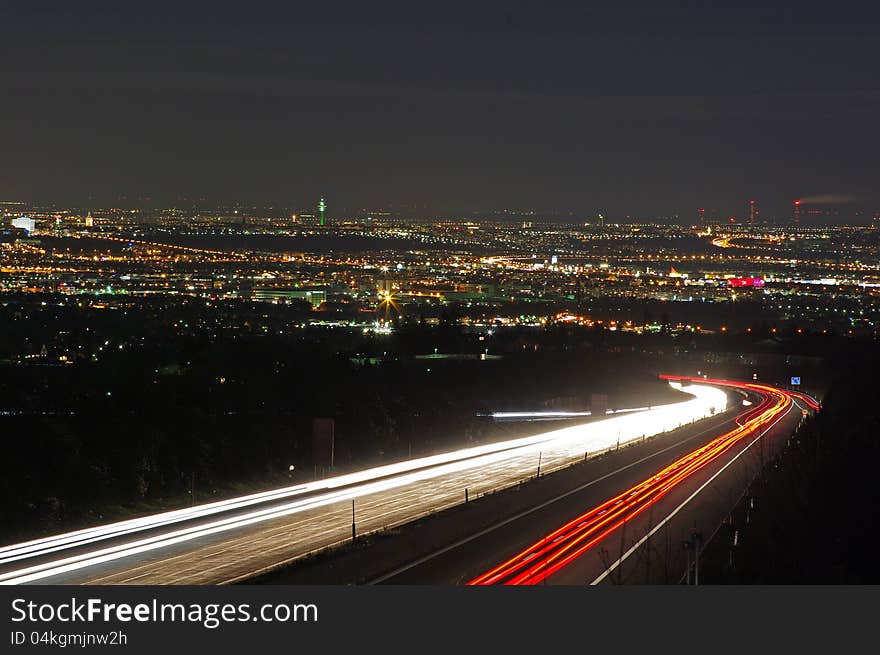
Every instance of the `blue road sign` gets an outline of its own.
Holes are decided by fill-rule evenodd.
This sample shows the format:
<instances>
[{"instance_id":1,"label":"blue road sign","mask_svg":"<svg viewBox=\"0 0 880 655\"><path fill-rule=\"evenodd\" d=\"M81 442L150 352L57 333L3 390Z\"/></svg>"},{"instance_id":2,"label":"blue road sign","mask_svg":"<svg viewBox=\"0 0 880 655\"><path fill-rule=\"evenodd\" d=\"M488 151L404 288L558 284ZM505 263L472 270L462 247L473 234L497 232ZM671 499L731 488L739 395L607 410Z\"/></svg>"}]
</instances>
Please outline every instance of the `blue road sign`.
<instances>
[{"instance_id":1,"label":"blue road sign","mask_svg":"<svg viewBox=\"0 0 880 655\"><path fill-rule=\"evenodd\" d=\"M794 386L799 386L801 382L801 378L799 377L793 377L795 376L791 377L791 385Z\"/></svg>"}]
</instances>

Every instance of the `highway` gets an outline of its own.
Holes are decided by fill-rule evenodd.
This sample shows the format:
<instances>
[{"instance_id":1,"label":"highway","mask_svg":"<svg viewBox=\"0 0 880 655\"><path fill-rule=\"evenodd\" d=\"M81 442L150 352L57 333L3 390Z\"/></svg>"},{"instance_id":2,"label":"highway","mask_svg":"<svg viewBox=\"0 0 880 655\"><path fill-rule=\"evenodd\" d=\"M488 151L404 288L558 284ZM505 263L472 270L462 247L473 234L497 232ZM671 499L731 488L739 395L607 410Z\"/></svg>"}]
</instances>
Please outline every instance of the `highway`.
<instances>
[{"instance_id":1,"label":"highway","mask_svg":"<svg viewBox=\"0 0 880 655\"><path fill-rule=\"evenodd\" d=\"M359 534L394 526L463 502L466 488L472 497L511 486L528 478L566 466L587 456L659 434L724 411L727 406L727 394L718 386L693 384L685 389L692 399L522 438L401 462L331 478L56 535L0 548L0 584L216 584L237 582L292 561L307 554L351 539L353 518ZM670 380L671 386L682 388L680 381Z\"/></svg>"},{"instance_id":2,"label":"highway","mask_svg":"<svg viewBox=\"0 0 880 655\"><path fill-rule=\"evenodd\" d=\"M736 465L742 466L741 458L771 430L775 428L795 410L818 410L818 404L808 396L762 384L680 377L668 378L742 390L758 396L762 400L738 416L734 426L702 445L688 452L644 479L572 518L560 526L469 581L469 585L535 585L543 582L565 584L590 582L596 584L613 581L615 574L621 582L625 568L631 571L638 552L664 528L668 531L670 522L677 521L677 535L687 534L685 514L689 504L699 505L701 494L723 474ZM616 550L618 538L620 545L616 559L605 547L599 552L599 546L613 540ZM601 557L585 558L592 551ZM623 534L625 529L629 530L629 542ZM646 582L653 581L648 574Z\"/></svg>"}]
</instances>

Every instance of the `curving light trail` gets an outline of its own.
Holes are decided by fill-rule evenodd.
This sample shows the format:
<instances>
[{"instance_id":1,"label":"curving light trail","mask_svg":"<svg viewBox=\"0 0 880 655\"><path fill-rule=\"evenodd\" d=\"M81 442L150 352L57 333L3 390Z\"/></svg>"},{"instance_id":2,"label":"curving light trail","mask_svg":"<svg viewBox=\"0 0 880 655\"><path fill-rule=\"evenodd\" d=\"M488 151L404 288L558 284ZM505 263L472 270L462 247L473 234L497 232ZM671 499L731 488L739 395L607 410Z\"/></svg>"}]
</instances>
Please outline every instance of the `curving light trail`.
<instances>
[{"instance_id":1,"label":"curving light trail","mask_svg":"<svg viewBox=\"0 0 880 655\"><path fill-rule=\"evenodd\" d=\"M592 411L499 411L484 415L497 420L546 420L575 418L592 416ZM652 405L647 407L643 407L619 409L605 409L605 415L615 415L634 412L640 412L653 409Z\"/></svg>"},{"instance_id":2,"label":"curving light trail","mask_svg":"<svg viewBox=\"0 0 880 655\"><path fill-rule=\"evenodd\" d=\"M784 391L768 385L682 376L660 376L670 381L682 381L726 387L754 392L760 395L761 401L737 417L737 427L725 433L699 448L685 455L647 479L575 518L506 561L470 581L469 585L505 584L510 585L531 585L539 583L577 559L625 523L644 512L681 484L714 462L737 443L763 429L791 408L793 395L816 411L820 405L812 398L799 392Z\"/></svg>"},{"instance_id":3,"label":"curving light trail","mask_svg":"<svg viewBox=\"0 0 880 655\"><path fill-rule=\"evenodd\" d=\"M544 472L561 467L583 456L675 428L724 410L727 403L725 391L707 386L695 386L687 391L694 397L685 401L582 425L572 426L528 437L401 462L322 480L56 535L0 548L0 565L40 558L30 566L0 573L0 584L26 583L224 532L366 496L387 498L387 504L395 503L395 513L388 521L411 520L415 498L428 505L451 485L456 476L472 475L474 471L486 471L485 483L500 486L514 483L532 470L533 459L541 454ZM310 529L316 542L321 538L322 529L317 525ZM65 557L48 559L63 551L73 551ZM682 387L677 381L669 381L673 386ZM407 493L406 501L401 500L403 490Z\"/></svg>"}]
</instances>

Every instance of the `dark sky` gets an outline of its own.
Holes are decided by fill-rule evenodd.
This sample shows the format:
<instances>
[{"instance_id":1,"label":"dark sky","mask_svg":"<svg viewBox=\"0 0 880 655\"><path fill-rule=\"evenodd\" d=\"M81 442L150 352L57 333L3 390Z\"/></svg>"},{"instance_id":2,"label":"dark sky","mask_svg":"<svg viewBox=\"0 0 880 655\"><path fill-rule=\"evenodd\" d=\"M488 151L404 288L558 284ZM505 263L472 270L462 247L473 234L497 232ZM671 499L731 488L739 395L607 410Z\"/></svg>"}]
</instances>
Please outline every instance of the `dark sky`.
<instances>
[{"instance_id":1,"label":"dark sky","mask_svg":"<svg viewBox=\"0 0 880 655\"><path fill-rule=\"evenodd\" d=\"M880 209L880 77L879 10L867 3L795 2L784 4L738 2L565 4L551 2L356 2L198 3L8 0L0 5L0 198L107 202L122 194L170 202L181 196L310 206L323 193L333 208L417 205L436 212L522 208L616 215L692 214L701 206L740 216L752 196L767 214L784 211L794 197L833 193L854 196L856 204Z\"/></svg>"}]
</instances>

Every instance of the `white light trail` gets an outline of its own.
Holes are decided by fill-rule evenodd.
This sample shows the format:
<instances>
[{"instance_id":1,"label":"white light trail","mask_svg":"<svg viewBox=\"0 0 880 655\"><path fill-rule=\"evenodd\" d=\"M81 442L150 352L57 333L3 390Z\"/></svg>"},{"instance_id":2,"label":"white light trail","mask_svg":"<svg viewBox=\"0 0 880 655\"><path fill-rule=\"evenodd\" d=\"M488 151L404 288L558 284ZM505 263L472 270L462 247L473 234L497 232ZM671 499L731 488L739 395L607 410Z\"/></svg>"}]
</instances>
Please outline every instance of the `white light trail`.
<instances>
[{"instance_id":1,"label":"white light trail","mask_svg":"<svg viewBox=\"0 0 880 655\"><path fill-rule=\"evenodd\" d=\"M727 409L727 396L723 390L705 385L691 385L686 389L693 399L582 425L572 426L524 438L400 462L313 482L62 534L0 548L0 564L39 556L149 529L160 528L184 521L207 518L222 512L237 510L261 503L280 501L308 493L313 495L249 512L71 556L0 574L0 585L25 583L134 555L346 500L389 491L407 485L427 482L434 478L495 465L494 472L499 483L531 470L533 456L541 452L546 472L587 454L599 452L628 442L668 431ZM423 483L425 493L430 494L431 486ZM671 386L681 389L680 382L670 382Z\"/></svg>"},{"instance_id":2,"label":"white light trail","mask_svg":"<svg viewBox=\"0 0 880 655\"><path fill-rule=\"evenodd\" d=\"M580 412L559 410L561 411L521 411L493 412L487 415L494 419L520 419L563 418L587 417L592 416L592 411L584 411ZM615 415L624 413L648 411L654 407L645 407L618 409L609 409L605 410L605 415Z\"/></svg>"}]
</instances>

